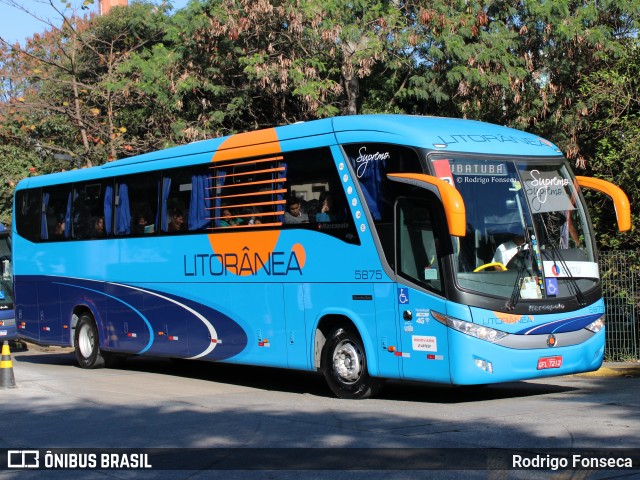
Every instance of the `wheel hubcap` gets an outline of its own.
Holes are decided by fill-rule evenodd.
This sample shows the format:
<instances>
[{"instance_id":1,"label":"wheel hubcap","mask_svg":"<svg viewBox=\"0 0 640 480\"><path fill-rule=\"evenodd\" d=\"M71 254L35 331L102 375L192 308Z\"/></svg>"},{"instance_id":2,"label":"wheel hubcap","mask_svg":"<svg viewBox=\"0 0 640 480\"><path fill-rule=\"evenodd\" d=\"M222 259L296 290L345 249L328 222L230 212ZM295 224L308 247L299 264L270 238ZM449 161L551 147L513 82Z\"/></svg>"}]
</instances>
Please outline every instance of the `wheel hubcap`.
<instances>
[{"instance_id":1,"label":"wheel hubcap","mask_svg":"<svg viewBox=\"0 0 640 480\"><path fill-rule=\"evenodd\" d=\"M83 357L86 358L90 357L93 351L95 338L91 329L87 326L83 325L80 331L78 339L78 346Z\"/></svg>"},{"instance_id":2,"label":"wheel hubcap","mask_svg":"<svg viewBox=\"0 0 640 480\"><path fill-rule=\"evenodd\" d=\"M361 371L361 355L358 347L350 342L344 341L339 343L334 350L333 361L334 370L342 380L349 382L354 382L359 379Z\"/></svg>"}]
</instances>

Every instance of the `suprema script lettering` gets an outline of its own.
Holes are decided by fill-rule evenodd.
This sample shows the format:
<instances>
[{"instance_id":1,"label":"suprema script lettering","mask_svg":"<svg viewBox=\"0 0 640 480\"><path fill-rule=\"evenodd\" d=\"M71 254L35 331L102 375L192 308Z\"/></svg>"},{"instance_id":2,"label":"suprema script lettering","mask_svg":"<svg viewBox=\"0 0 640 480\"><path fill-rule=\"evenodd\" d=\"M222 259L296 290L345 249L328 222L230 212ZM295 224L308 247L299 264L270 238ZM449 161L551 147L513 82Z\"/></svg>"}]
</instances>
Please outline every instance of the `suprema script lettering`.
<instances>
[{"instance_id":1,"label":"suprema script lettering","mask_svg":"<svg viewBox=\"0 0 640 480\"><path fill-rule=\"evenodd\" d=\"M390 152L378 152L370 154L366 154L366 147L362 146L359 151L359 155L356 159L356 169L357 177L360 178L364 175L368 166L369 162L374 161L382 161L386 160L390 158Z\"/></svg>"}]
</instances>

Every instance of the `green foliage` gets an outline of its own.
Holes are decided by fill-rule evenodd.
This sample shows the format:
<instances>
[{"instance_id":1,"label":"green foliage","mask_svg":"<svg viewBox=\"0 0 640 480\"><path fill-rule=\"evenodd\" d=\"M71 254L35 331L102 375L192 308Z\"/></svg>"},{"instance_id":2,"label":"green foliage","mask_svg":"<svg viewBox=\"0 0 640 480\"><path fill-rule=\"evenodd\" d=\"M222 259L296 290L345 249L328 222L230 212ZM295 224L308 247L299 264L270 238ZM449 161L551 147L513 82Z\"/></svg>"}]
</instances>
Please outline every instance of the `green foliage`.
<instances>
[{"instance_id":1,"label":"green foliage","mask_svg":"<svg viewBox=\"0 0 640 480\"><path fill-rule=\"evenodd\" d=\"M39 144L38 158L46 163L54 153L71 154L88 165L198 139L339 114L386 112L465 117L513 126L547 137L562 148L581 173L602 177L622 186L635 204L638 197L638 39L640 0L566 1L414 0L410 2L366 0L192 0L185 9L172 13L166 3L131 2L129 8L114 8L109 15L90 19L70 15L61 28L33 36L21 50L0 42L0 70L4 80L0 100L0 131L16 149ZM611 202L590 193L599 244L606 248L636 247L633 235L614 232Z\"/></svg>"},{"instance_id":2,"label":"green foliage","mask_svg":"<svg viewBox=\"0 0 640 480\"><path fill-rule=\"evenodd\" d=\"M590 135L584 142L593 152L593 156L588 163L587 173L613 182L622 188L628 195L632 209L632 224L637 226L640 216L635 207L640 201L640 112L640 45L636 39L627 39L628 47L616 57L604 58L606 67L592 73L583 84L580 92L584 100L586 115L590 128ZM606 249L636 249L640 247L640 241L633 230L625 234L620 234L613 229L615 215L611 201L602 195L590 194L588 198L599 246Z\"/></svg>"},{"instance_id":3,"label":"green foliage","mask_svg":"<svg viewBox=\"0 0 640 480\"><path fill-rule=\"evenodd\" d=\"M7 225L11 225L11 218L13 194L15 186L21 179L40 173L44 170L42 160L39 158L34 149L27 146L17 146L6 144L0 144L0 165L3 165L2 179L0 183L0 223Z\"/></svg>"}]
</instances>

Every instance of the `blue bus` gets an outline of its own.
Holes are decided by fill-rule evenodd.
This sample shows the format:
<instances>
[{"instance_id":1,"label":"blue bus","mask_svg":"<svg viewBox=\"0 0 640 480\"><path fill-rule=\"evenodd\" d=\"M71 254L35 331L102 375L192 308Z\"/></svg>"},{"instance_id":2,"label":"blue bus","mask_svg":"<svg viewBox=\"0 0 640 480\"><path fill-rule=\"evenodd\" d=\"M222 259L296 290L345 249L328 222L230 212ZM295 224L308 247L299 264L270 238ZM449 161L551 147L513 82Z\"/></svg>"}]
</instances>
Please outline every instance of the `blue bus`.
<instances>
[{"instance_id":1,"label":"blue bus","mask_svg":"<svg viewBox=\"0 0 640 480\"><path fill-rule=\"evenodd\" d=\"M4 225L0 224L0 342L17 339L17 334L14 315L13 288L11 260L11 232Z\"/></svg>"},{"instance_id":2,"label":"blue bus","mask_svg":"<svg viewBox=\"0 0 640 480\"><path fill-rule=\"evenodd\" d=\"M365 115L330 118L217 138L110 162L98 167L28 178L18 184L14 200L14 277L18 336L35 343L75 347L77 362L84 368L102 367L130 355L149 355L298 369L322 373L332 391L340 398L367 398L377 393L386 379L405 379L459 385L487 384L598 370L605 346L604 308L593 234L580 187L600 189L614 200L620 231L631 228L628 199L618 187L602 180L576 176L556 146L538 136L491 124L457 119L394 115Z\"/></svg>"}]
</instances>

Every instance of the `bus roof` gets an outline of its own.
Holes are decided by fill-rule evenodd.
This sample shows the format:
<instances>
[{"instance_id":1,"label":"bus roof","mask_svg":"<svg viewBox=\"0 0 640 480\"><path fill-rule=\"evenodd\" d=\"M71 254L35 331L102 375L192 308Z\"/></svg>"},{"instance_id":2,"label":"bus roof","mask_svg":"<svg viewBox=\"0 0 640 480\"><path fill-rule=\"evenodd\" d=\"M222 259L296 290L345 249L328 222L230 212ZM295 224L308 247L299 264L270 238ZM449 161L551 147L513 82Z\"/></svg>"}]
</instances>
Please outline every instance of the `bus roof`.
<instances>
[{"instance_id":1,"label":"bus roof","mask_svg":"<svg viewBox=\"0 0 640 480\"><path fill-rule=\"evenodd\" d=\"M299 123L269 129L204 140L114 161L94 168L75 170L39 177L30 177L28 182L22 181L18 188L31 187L60 182L79 181L117 174L113 169L137 165L136 172L160 168L172 168L185 164L185 158L189 158L188 163L203 163L211 160L213 153L232 144L229 155L236 150L251 151L258 147L262 149L271 142L273 150L280 152L331 145L364 142L394 143L446 152L504 155L558 157L561 151L550 142L532 134L510 128L477 121L452 118L385 114L336 117Z\"/></svg>"}]
</instances>

